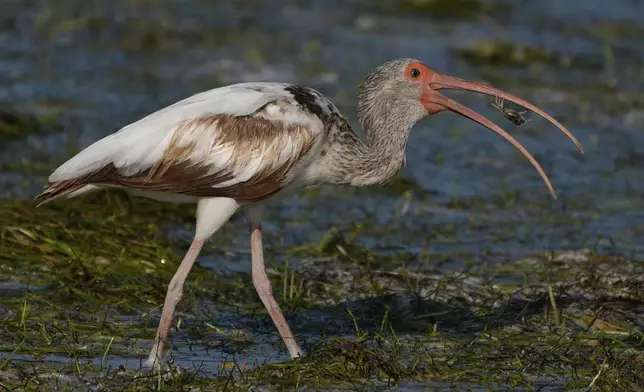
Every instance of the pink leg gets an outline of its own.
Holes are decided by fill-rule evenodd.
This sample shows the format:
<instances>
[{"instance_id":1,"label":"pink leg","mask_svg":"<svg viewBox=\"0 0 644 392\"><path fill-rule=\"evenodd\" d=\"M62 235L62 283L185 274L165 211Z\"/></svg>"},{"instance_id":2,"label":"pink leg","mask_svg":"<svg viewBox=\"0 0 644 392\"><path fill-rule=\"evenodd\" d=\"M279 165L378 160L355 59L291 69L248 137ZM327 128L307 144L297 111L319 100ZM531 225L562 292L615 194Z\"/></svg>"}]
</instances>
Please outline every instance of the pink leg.
<instances>
[{"instance_id":1,"label":"pink leg","mask_svg":"<svg viewBox=\"0 0 644 392\"><path fill-rule=\"evenodd\" d=\"M184 284L190 271L194 264L205 242L232 216L239 206L235 200L227 198L206 198L199 200L197 205L196 224L195 236L189 249L175 274L169 284L157 333L150 354L146 363L151 368L155 367L162 368L162 359L164 355L164 348L166 343L176 307L182 297Z\"/></svg>"},{"instance_id":2,"label":"pink leg","mask_svg":"<svg viewBox=\"0 0 644 392\"><path fill-rule=\"evenodd\" d=\"M189 249L175 274L169 284L160 321L154 343L146 364L149 368L157 367L162 368L162 360L164 353L164 347L168 339L169 330L172 324L173 316L177 305L182 297L184 284L191 269L204 243L202 239L194 239Z\"/></svg>"},{"instance_id":3,"label":"pink leg","mask_svg":"<svg viewBox=\"0 0 644 392\"><path fill-rule=\"evenodd\" d=\"M261 229L260 222L250 222L251 242L252 270L252 277L254 286L262 302L267 310L279 332L292 358L300 357L303 353L294 337L280 308L273 296L272 291L271 283L265 271L263 255Z\"/></svg>"}]
</instances>

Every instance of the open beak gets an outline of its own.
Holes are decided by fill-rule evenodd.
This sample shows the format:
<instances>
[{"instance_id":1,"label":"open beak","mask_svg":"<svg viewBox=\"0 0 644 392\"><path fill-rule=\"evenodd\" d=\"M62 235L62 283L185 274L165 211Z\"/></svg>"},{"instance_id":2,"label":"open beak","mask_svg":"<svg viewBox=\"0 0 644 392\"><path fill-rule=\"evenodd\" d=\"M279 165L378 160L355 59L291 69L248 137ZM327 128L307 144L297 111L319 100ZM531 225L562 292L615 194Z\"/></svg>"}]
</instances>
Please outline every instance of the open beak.
<instances>
[{"instance_id":1,"label":"open beak","mask_svg":"<svg viewBox=\"0 0 644 392\"><path fill-rule=\"evenodd\" d=\"M552 196L556 199L556 193L548 177L539 164L527 150L527 149L501 128L481 115L438 92L438 90L445 89L467 90L501 98L518 104L538 114L558 127L575 145L583 153L583 148L579 142L567 129L551 116L531 103L513 95L489 86L445 75L432 71L432 75L428 78L429 84L424 87L421 99L424 106L430 115L446 110L452 111L470 119L486 127L501 136L516 148L532 163L546 184Z\"/></svg>"}]
</instances>

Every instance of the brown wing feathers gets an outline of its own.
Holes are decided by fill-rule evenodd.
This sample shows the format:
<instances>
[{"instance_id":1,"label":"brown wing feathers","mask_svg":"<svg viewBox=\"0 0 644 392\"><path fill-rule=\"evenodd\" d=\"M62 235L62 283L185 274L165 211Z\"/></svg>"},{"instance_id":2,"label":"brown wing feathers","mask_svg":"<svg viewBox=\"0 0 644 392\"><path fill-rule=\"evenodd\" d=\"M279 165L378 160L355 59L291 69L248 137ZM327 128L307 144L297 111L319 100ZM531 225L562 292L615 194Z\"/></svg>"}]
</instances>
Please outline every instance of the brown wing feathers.
<instances>
[{"instance_id":1,"label":"brown wing feathers","mask_svg":"<svg viewBox=\"0 0 644 392\"><path fill-rule=\"evenodd\" d=\"M47 200L66 195L90 184L108 187L129 188L146 191L157 191L189 195L199 197L230 197L242 203L255 202L262 200L278 192L284 185L289 172L310 150L314 141L310 130L301 125L289 125L255 116L234 117L223 115L217 115L202 117L184 122L179 125L170 144L159 161L148 170L129 176L124 176L111 164L79 178L48 183L42 196ZM213 147L224 145L232 147L230 159L225 167L215 167L207 163L195 161L191 155L197 147L196 143L205 141L213 143ZM249 180L221 187L214 186L235 178L235 168L243 168L257 154L263 155L265 164ZM294 145L293 155L280 164L272 163L279 157L284 144L279 142L289 142ZM190 132L209 132L213 137L194 137L188 145L178 146L179 140Z\"/></svg>"}]
</instances>

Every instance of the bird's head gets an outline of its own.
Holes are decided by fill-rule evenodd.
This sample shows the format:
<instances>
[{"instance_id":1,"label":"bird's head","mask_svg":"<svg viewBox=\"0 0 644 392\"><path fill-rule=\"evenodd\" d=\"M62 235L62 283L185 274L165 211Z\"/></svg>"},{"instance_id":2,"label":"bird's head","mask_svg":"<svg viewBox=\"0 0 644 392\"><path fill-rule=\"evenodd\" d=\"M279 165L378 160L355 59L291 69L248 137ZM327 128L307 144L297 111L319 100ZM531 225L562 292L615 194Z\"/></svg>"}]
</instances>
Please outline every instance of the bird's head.
<instances>
[{"instance_id":1,"label":"bird's head","mask_svg":"<svg viewBox=\"0 0 644 392\"><path fill-rule=\"evenodd\" d=\"M576 138L562 125L551 116L534 105L516 96L490 86L446 75L433 70L428 66L415 59L400 59L387 62L376 68L365 80L360 90L359 115L364 128L372 130L385 128L385 123L406 124L410 126L400 128L407 129L423 118L447 110L454 112L484 126L502 137L519 150L535 167L547 185L552 195L556 198L554 190L546 174L528 151L517 141L500 127L481 115L440 93L441 89L467 90L492 96L516 103L536 113L551 122L570 138L579 150L583 153L583 148Z\"/></svg>"}]
</instances>

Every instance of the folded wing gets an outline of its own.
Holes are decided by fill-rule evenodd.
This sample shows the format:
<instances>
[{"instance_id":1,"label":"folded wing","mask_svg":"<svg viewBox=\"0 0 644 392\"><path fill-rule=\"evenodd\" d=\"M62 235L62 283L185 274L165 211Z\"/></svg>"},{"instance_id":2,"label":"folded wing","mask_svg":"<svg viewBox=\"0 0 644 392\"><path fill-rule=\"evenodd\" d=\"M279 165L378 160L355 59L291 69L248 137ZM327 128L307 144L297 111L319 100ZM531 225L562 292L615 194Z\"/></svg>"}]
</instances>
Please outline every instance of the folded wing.
<instances>
[{"instance_id":1,"label":"folded wing","mask_svg":"<svg viewBox=\"0 0 644 392\"><path fill-rule=\"evenodd\" d=\"M107 187L125 187L143 191L163 192L201 197L230 197L242 203L259 201L276 193L292 179L298 164L306 164L306 158L319 142L325 128L318 117L302 110L284 84L244 83L216 89L195 95L158 111L96 142L59 167L51 176L42 196L49 200L62 196L71 196L88 185Z\"/></svg>"}]
</instances>

